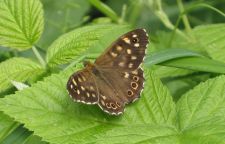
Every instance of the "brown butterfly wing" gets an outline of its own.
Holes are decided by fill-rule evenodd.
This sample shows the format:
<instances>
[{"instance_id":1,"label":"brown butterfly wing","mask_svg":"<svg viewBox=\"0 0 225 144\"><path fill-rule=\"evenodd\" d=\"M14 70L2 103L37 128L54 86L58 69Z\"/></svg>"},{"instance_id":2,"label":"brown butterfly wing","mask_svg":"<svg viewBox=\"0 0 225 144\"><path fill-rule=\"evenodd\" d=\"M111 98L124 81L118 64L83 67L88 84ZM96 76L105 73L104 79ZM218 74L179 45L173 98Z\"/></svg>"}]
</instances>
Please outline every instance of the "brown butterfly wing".
<instances>
[{"instance_id":1,"label":"brown butterfly wing","mask_svg":"<svg viewBox=\"0 0 225 144\"><path fill-rule=\"evenodd\" d=\"M67 89L71 98L75 101L78 102L89 104L97 104L98 102L98 92L94 77L93 76L87 69L88 68L86 68L82 70L77 72L70 76L70 77L67 83Z\"/></svg>"},{"instance_id":2,"label":"brown butterfly wing","mask_svg":"<svg viewBox=\"0 0 225 144\"><path fill-rule=\"evenodd\" d=\"M110 81L104 78L106 77L103 76L97 76L96 78L97 84L99 91L99 99L98 104L101 109L106 112L113 115L118 115L122 113L123 113L124 109L124 105L125 105L123 101L114 87Z\"/></svg>"},{"instance_id":3,"label":"brown butterfly wing","mask_svg":"<svg viewBox=\"0 0 225 144\"><path fill-rule=\"evenodd\" d=\"M102 67L103 68L116 69L133 70L137 69L143 61L148 42L148 36L145 30L143 29L137 29L123 35L109 46L109 47L100 57L96 59L95 64Z\"/></svg>"},{"instance_id":4,"label":"brown butterfly wing","mask_svg":"<svg viewBox=\"0 0 225 144\"><path fill-rule=\"evenodd\" d=\"M118 39L98 58L95 63L98 67L99 72L100 71L101 75L97 76L103 79L104 83L97 85L108 85L110 88L99 88L101 93L105 96L105 100L99 97L99 101L98 105L105 111L111 114L117 114L115 115L121 114L124 110L124 105L128 103L132 102L138 98L139 98L141 92L143 88L144 79L142 70L140 67L140 65L143 61L148 42L148 37L146 32L142 29L137 29L126 34L122 36ZM106 104L104 103L108 103L108 107ZM110 104L111 102L112 106Z\"/></svg>"},{"instance_id":5,"label":"brown butterfly wing","mask_svg":"<svg viewBox=\"0 0 225 144\"><path fill-rule=\"evenodd\" d=\"M137 29L127 33L122 36L113 43L100 57L96 59L94 67L88 69L87 67L83 70L76 73L71 76L67 84L67 88L72 98L76 101L85 103L90 104L98 104L101 109L110 114L117 115L121 114L124 110L124 105L138 99L143 88L144 79L143 76L143 72L140 66L143 61L145 54L146 49L148 42L148 36L144 29ZM85 90L81 90L85 88ZM82 79L85 78L85 80ZM92 97L89 96L92 95Z\"/></svg>"},{"instance_id":6,"label":"brown butterfly wing","mask_svg":"<svg viewBox=\"0 0 225 144\"><path fill-rule=\"evenodd\" d=\"M128 103L132 102L138 98L139 98L141 92L143 88L144 78L143 74L143 70L140 68L139 68L136 70L128 72L124 72L116 70L112 71L106 69L102 69L102 73L107 79L107 83L110 83L111 87L111 89L115 91L115 94L113 96L111 95L107 97L111 97L111 99L117 98L116 99L123 102L124 103ZM106 89L103 89L103 93L105 90Z\"/></svg>"}]
</instances>

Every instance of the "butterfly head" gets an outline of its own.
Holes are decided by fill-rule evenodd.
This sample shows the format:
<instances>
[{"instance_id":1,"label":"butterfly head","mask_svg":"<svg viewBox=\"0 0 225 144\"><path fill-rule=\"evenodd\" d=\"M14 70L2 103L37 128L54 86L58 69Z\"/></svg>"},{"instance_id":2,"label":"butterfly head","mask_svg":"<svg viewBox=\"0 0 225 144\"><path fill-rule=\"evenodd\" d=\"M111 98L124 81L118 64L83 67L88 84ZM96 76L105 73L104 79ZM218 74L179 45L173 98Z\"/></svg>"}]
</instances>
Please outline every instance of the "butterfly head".
<instances>
[{"instance_id":1,"label":"butterfly head","mask_svg":"<svg viewBox=\"0 0 225 144\"><path fill-rule=\"evenodd\" d=\"M87 60L83 61L84 68L85 67L93 67L95 65L89 61L85 61Z\"/></svg>"}]
</instances>

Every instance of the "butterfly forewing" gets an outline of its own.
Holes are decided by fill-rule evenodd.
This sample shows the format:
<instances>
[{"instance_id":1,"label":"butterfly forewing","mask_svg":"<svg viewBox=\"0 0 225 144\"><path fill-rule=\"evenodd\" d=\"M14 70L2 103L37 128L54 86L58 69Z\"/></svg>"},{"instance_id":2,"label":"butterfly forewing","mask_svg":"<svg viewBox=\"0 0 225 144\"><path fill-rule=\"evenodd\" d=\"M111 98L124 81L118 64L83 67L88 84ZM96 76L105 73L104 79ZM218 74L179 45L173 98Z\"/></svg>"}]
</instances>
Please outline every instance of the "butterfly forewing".
<instances>
[{"instance_id":1,"label":"butterfly forewing","mask_svg":"<svg viewBox=\"0 0 225 144\"><path fill-rule=\"evenodd\" d=\"M86 69L79 71L70 76L70 77L67 83L67 89L72 99L76 100L75 101L84 103L89 104L94 104L98 103L98 91L95 82L95 80L90 72Z\"/></svg>"},{"instance_id":2,"label":"butterfly forewing","mask_svg":"<svg viewBox=\"0 0 225 144\"><path fill-rule=\"evenodd\" d=\"M132 31L125 34L119 38L98 58L97 58L95 63L103 68L120 69L125 69L134 70L138 68L143 61L143 60L148 42L148 38L147 34L144 29L137 29Z\"/></svg>"}]
</instances>

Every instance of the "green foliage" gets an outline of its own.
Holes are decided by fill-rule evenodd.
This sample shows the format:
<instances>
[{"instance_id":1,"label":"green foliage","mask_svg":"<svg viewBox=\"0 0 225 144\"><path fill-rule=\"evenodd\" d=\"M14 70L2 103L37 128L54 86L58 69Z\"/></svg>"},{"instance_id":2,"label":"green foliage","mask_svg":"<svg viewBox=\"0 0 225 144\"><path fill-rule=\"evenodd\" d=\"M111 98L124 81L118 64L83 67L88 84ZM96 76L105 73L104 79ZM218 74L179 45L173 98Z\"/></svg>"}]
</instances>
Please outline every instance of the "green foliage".
<instances>
[{"instance_id":1,"label":"green foliage","mask_svg":"<svg viewBox=\"0 0 225 144\"><path fill-rule=\"evenodd\" d=\"M70 32L60 37L54 42L52 44L49 48L47 54L47 61L49 65L54 66L54 65L67 63L74 59L75 59L87 53L87 49L89 51L91 50L87 48L94 48L95 45L95 49L99 47L96 47L96 44L99 43L99 39L104 36L111 31L115 29L124 28L124 26L110 25L92 25L94 26L83 27Z\"/></svg>"},{"instance_id":2,"label":"green foliage","mask_svg":"<svg viewBox=\"0 0 225 144\"><path fill-rule=\"evenodd\" d=\"M51 143L58 144L89 143L112 144L116 143L187 144L220 144L225 143L225 129L224 125L225 101L224 87L225 83L225 60L224 51L225 47L224 22L224 13L219 9L224 9L225 2L218 0L212 1L208 0L196 2L192 0L188 1L176 1L148 0L123 0L116 2L112 0L101 1L97 0L56 0L0 0L0 137L0 144L44 144ZM73 102L66 91L66 83L70 75L83 67L82 62L87 59L93 61L115 40L121 35L137 27L147 28L150 38L150 43L144 63L145 85L140 99L134 103L127 105L125 113L119 116L112 116L105 113L96 105L86 105ZM38 60L40 64L35 63L34 59Z\"/></svg>"},{"instance_id":3,"label":"green foliage","mask_svg":"<svg viewBox=\"0 0 225 144\"><path fill-rule=\"evenodd\" d=\"M45 20L45 29L41 38L39 42L38 40L38 45L43 49L47 49L50 44L58 37L66 32L70 31L86 22L90 18L87 16L85 17L90 8L90 4L85 0L74 0L76 1L68 0L40 0L43 4Z\"/></svg>"},{"instance_id":4,"label":"green foliage","mask_svg":"<svg viewBox=\"0 0 225 144\"><path fill-rule=\"evenodd\" d=\"M49 77L42 82L39 82L31 87L19 92L14 95L8 96L0 101L0 108L6 113L14 117L18 121L25 123L25 126L44 139L50 142L57 143L85 143L89 142L106 143L107 141L110 143L122 142L126 142L128 137L135 134L136 135L131 141L136 142L144 140L147 138L153 139L163 135L166 137L176 132L176 128L174 127L175 119L175 105L173 102L168 90L161 83L155 76L153 72L148 72L147 77L147 83L148 87L145 89L141 99L137 102L132 107L128 107L127 111L122 117L117 117L109 116L103 112L96 106L90 106L74 103L70 100L64 87L66 84L68 76L75 70L69 70L69 71ZM146 135L138 135L143 131ZM119 138L115 140L114 136ZM28 114L30 118L26 118ZM153 129L153 131L149 131L149 129Z\"/></svg>"},{"instance_id":5,"label":"green foliage","mask_svg":"<svg viewBox=\"0 0 225 144\"><path fill-rule=\"evenodd\" d=\"M28 59L24 58L15 58L17 57L10 59L1 63L0 66L0 74L1 72L0 79L0 92L2 92L10 87L12 87L11 81L16 80L14 81L23 82L30 80L36 76L41 74L45 71L44 70L41 66L34 62Z\"/></svg>"},{"instance_id":6,"label":"green foliage","mask_svg":"<svg viewBox=\"0 0 225 144\"><path fill-rule=\"evenodd\" d=\"M225 62L225 56L224 58L225 48L225 32L224 34L225 28L225 24L214 24L216 25L200 26L195 29L194 30L195 35L200 44L203 46L208 53L210 57L211 57L215 60L222 61L220 62Z\"/></svg>"},{"instance_id":7,"label":"green foliage","mask_svg":"<svg viewBox=\"0 0 225 144\"><path fill-rule=\"evenodd\" d=\"M26 127L33 131L47 141L54 143L107 143L112 143L123 142L133 143L145 141L146 142L152 142L157 141L161 143L178 143L178 140L181 139L180 143L196 142L200 143L209 142L207 143L217 142L221 142L223 134L225 129L223 125L224 121L224 91L223 87L225 80L224 76L217 77L201 84L183 96L177 104L177 111L176 113L175 105L167 89L155 75L152 71L146 71L147 78L146 83L147 86L144 91L141 99L132 106L129 106L126 113L119 117L109 116L103 112L96 106L88 106L72 102L66 93L64 86L66 84L67 78L74 70L70 70L60 74L54 75L40 82L25 90L18 92L14 95L8 96L0 101L0 108L6 113L13 117L17 120L24 123Z\"/></svg>"},{"instance_id":8,"label":"green foliage","mask_svg":"<svg viewBox=\"0 0 225 144\"><path fill-rule=\"evenodd\" d=\"M19 50L23 50L29 48L31 48L34 43L36 43L40 36L43 30L43 12L42 5L39 0L0 0L0 30L1 28L0 35L0 45L8 47L15 48Z\"/></svg>"},{"instance_id":9,"label":"green foliage","mask_svg":"<svg viewBox=\"0 0 225 144\"><path fill-rule=\"evenodd\" d=\"M224 143L225 137L224 133L225 133L224 121L225 122L224 116L225 106L224 108L225 102L225 94L224 90L225 80L225 76L220 76L209 80L204 83L200 84L183 96L181 98L178 102L177 105L178 118L179 122L178 125L179 129L181 129L183 133L182 138L182 143Z\"/></svg>"},{"instance_id":10,"label":"green foliage","mask_svg":"<svg viewBox=\"0 0 225 144\"><path fill-rule=\"evenodd\" d=\"M0 113L0 141L2 141L7 135L9 133L15 129L17 125L13 120L13 119L6 115L1 112Z\"/></svg>"}]
</instances>

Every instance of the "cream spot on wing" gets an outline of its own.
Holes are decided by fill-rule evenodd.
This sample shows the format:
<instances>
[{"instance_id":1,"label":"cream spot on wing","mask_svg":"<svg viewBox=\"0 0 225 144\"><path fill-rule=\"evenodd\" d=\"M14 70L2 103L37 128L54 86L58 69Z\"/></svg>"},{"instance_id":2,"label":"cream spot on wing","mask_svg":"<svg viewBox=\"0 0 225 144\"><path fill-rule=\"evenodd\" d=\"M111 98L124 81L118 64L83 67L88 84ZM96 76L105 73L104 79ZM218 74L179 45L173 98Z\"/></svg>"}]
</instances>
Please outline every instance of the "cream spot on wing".
<instances>
[{"instance_id":1,"label":"cream spot on wing","mask_svg":"<svg viewBox=\"0 0 225 144\"><path fill-rule=\"evenodd\" d=\"M90 90L92 90L93 92L94 88L93 86L92 86L90 86Z\"/></svg>"},{"instance_id":2,"label":"cream spot on wing","mask_svg":"<svg viewBox=\"0 0 225 144\"><path fill-rule=\"evenodd\" d=\"M138 58L135 56L131 56L132 61L133 60L136 60Z\"/></svg>"},{"instance_id":3,"label":"cream spot on wing","mask_svg":"<svg viewBox=\"0 0 225 144\"><path fill-rule=\"evenodd\" d=\"M92 97L96 97L97 96L93 93L92 92Z\"/></svg>"},{"instance_id":4,"label":"cream spot on wing","mask_svg":"<svg viewBox=\"0 0 225 144\"><path fill-rule=\"evenodd\" d=\"M73 89L73 85L72 84L70 85L71 89Z\"/></svg>"},{"instance_id":5,"label":"cream spot on wing","mask_svg":"<svg viewBox=\"0 0 225 144\"><path fill-rule=\"evenodd\" d=\"M133 39L134 38L138 36L135 34L132 35Z\"/></svg>"},{"instance_id":6,"label":"cream spot on wing","mask_svg":"<svg viewBox=\"0 0 225 144\"><path fill-rule=\"evenodd\" d=\"M118 56L117 55L116 53L112 52L111 51L111 55L114 57Z\"/></svg>"},{"instance_id":7,"label":"cream spot on wing","mask_svg":"<svg viewBox=\"0 0 225 144\"><path fill-rule=\"evenodd\" d=\"M125 65L125 63L124 62L120 62L118 65L121 67L124 67Z\"/></svg>"},{"instance_id":8,"label":"cream spot on wing","mask_svg":"<svg viewBox=\"0 0 225 144\"><path fill-rule=\"evenodd\" d=\"M126 71L124 77L127 78L129 77L129 73L127 72Z\"/></svg>"},{"instance_id":9,"label":"cream spot on wing","mask_svg":"<svg viewBox=\"0 0 225 144\"><path fill-rule=\"evenodd\" d=\"M105 106L105 102L102 100L101 99L101 103L104 107Z\"/></svg>"},{"instance_id":10,"label":"cream spot on wing","mask_svg":"<svg viewBox=\"0 0 225 144\"><path fill-rule=\"evenodd\" d=\"M79 76L78 78L78 81L81 82L82 82L82 80Z\"/></svg>"},{"instance_id":11,"label":"cream spot on wing","mask_svg":"<svg viewBox=\"0 0 225 144\"><path fill-rule=\"evenodd\" d=\"M131 49L127 49L127 54L131 54Z\"/></svg>"},{"instance_id":12,"label":"cream spot on wing","mask_svg":"<svg viewBox=\"0 0 225 144\"><path fill-rule=\"evenodd\" d=\"M129 63L128 67L131 68L133 67L133 63Z\"/></svg>"},{"instance_id":13,"label":"cream spot on wing","mask_svg":"<svg viewBox=\"0 0 225 144\"><path fill-rule=\"evenodd\" d=\"M106 97L107 96L102 95L101 96L105 101Z\"/></svg>"},{"instance_id":14,"label":"cream spot on wing","mask_svg":"<svg viewBox=\"0 0 225 144\"><path fill-rule=\"evenodd\" d=\"M82 77L83 81L86 81L86 79L83 75Z\"/></svg>"},{"instance_id":15,"label":"cream spot on wing","mask_svg":"<svg viewBox=\"0 0 225 144\"><path fill-rule=\"evenodd\" d=\"M87 97L90 97L90 93L88 92L86 93Z\"/></svg>"},{"instance_id":16,"label":"cream spot on wing","mask_svg":"<svg viewBox=\"0 0 225 144\"><path fill-rule=\"evenodd\" d=\"M81 87L82 91L85 91L85 89L82 85Z\"/></svg>"},{"instance_id":17,"label":"cream spot on wing","mask_svg":"<svg viewBox=\"0 0 225 144\"><path fill-rule=\"evenodd\" d=\"M78 95L81 93L79 92L81 91L77 90Z\"/></svg>"},{"instance_id":18,"label":"cream spot on wing","mask_svg":"<svg viewBox=\"0 0 225 144\"><path fill-rule=\"evenodd\" d=\"M116 47L117 51L121 51L122 49L122 47L120 46L118 46Z\"/></svg>"},{"instance_id":19,"label":"cream spot on wing","mask_svg":"<svg viewBox=\"0 0 225 144\"><path fill-rule=\"evenodd\" d=\"M75 86L77 86L77 84L75 80L73 78L72 81Z\"/></svg>"},{"instance_id":20,"label":"cream spot on wing","mask_svg":"<svg viewBox=\"0 0 225 144\"><path fill-rule=\"evenodd\" d=\"M135 47L139 47L140 46L139 43L135 43L134 45Z\"/></svg>"},{"instance_id":21,"label":"cream spot on wing","mask_svg":"<svg viewBox=\"0 0 225 144\"><path fill-rule=\"evenodd\" d=\"M130 44L130 39L126 37L122 39L128 44Z\"/></svg>"},{"instance_id":22,"label":"cream spot on wing","mask_svg":"<svg viewBox=\"0 0 225 144\"><path fill-rule=\"evenodd\" d=\"M133 74L137 75L138 73L138 71L136 70L131 72L133 73L131 74Z\"/></svg>"}]
</instances>

